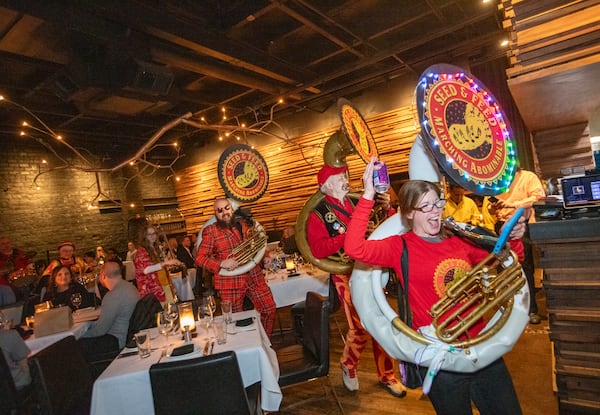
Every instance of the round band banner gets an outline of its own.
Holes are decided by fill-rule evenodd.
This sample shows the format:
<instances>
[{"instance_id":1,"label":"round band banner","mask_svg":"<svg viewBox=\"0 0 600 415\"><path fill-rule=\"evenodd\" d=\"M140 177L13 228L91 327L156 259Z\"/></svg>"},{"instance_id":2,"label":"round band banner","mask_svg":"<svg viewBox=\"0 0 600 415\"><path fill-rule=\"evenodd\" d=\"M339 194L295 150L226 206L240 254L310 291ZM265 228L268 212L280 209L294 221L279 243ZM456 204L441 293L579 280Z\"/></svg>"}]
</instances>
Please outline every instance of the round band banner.
<instances>
[{"instance_id":1,"label":"round band banner","mask_svg":"<svg viewBox=\"0 0 600 415\"><path fill-rule=\"evenodd\" d=\"M422 75L416 90L416 102L422 134L429 149L444 172L459 185L479 195L495 195L507 191L512 182L516 168L516 147L504 113L496 99L477 78L458 67L445 64L430 66Z\"/></svg>"},{"instance_id":2,"label":"round band banner","mask_svg":"<svg viewBox=\"0 0 600 415\"><path fill-rule=\"evenodd\" d=\"M267 189L269 180L268 169L265 161L261 154L249 146L242 144L237 144L227 148L219 158L218 167L218 177L221 185L227 197L231 198L240 202L253 202L259 199Z\"/></svg>"},{"instance_id":3,"label":"round band banner","mask_svg":"<svg viewBox=\"0 0 600 415\"><path fill-rule=\"evenodd\" d=\"M372 156L378 157L378 153L373 136L366 122L362 116L347 99L340 98L337 103L343 131L361 158L365 163L369 163Z\"/></svg>"}]
</instances>

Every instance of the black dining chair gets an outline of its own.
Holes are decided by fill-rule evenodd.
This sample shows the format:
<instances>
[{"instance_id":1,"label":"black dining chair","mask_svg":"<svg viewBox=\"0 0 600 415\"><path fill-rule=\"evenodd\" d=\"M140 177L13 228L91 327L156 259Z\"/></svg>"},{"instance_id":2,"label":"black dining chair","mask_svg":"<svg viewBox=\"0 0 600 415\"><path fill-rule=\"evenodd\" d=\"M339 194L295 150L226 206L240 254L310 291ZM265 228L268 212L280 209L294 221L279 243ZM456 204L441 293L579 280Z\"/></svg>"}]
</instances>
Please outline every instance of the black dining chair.
<instances>
[{"instance_id":1,"label":"black dining chair","mask_svg":"<svg viewBox=\"0 0 600 415\"><path fill-rule=\"evenodd\" d=\"M0 349L0 414L5 415L15 415L23 413L28 413L33 406L32 391L31 384L19 390L17 390L7 362L2 349Z\"/></svg>"},{"instance_id":2,"label":"black dining chair","mask_svg":"<svg viewBox=\"0 0 600 415\"><path fill-rule=\"evenodd\" d=\"M136 347L134 336L134 334L144 329L152 328L157 326L156 318L156 314L163 310L161 303L154 294L147 294L138 301L130 318L127 337L127 347Z\"/></svg>"},{"instance_id":3,"label":"black dining chair","mask_svg":"<svg viewBox=\"0 0 600 415\"><path fill-rule=\"evenodd\" d=\"M321 378L326 394L328 385L342 414L344 414L344 410L329 377L329 317L330 307L328 299L314 292L308 292L306 296L302 332L302 343L283 347L276 350L280 371L279 385L283 388ZM293 405L297 405L306 402L301 400Z\"/></svg>"},{"instance_id":4,"label":"black dining chair","mask_svg":"<svg viewBox=\"0 0 600 415\"><path fill-rule=\"evenodd\" d=\"M335 313L338 311L341 305L333 280L330 275L329 279L328 301L329 299L329 315L334 317L333 318L343 343L345 343L345 338L342 332ZM294 304L291 308L293 327L297 341L301 341L302 338L303 322L305 310L305 301Z\"/></svg>"},{"instance_id":5,"label":"black dining chair","mask_svg":"<svg viewBox=\"0 0 600 415\"><path fill-rule=\"evenodd\" d=\"M162 415L178 414L183 415L201 414L206 415L255 415L262 414L260 402L260 381L245 389L236 356L233 350L203 357L162 363L152 365L150 369L150 377L153 396L155 415Z\"/></svg>"},{"instance_id":6,"label":"black dining chair","mask_svg":"<svg viewBox=\"0 0 600 415\"><path fill-rule=\"evenodd\" d=\"M42 350L30 357L29 363L32 380L32 386L36 394L40 409L40 415L77 415L89 413L90 407L93 381L91 372L80 347L73 336L68 336Z\"/></svg>"}]
</instances>

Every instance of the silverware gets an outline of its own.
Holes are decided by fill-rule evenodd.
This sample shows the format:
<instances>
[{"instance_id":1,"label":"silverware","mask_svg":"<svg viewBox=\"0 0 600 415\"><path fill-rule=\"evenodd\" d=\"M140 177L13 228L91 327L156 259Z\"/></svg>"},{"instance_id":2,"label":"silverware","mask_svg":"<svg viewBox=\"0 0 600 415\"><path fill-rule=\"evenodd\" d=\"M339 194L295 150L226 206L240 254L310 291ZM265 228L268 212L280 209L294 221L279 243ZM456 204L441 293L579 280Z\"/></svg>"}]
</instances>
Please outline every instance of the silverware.
<instances>
[{"instance_id":1,"label":"silverware","mask_svg":"<svg viewBox=\"0 0 600 415\"><path fill-rule=\"evenodd\" d=\"M203 351L203 355L205 356L208 355L209 351L209 341L206 341Z\"/></svg>"},{"instance_id":2,"label":"silverware","mask_svg":"<svg viewBox=\"0 0 600 415\"><path fill-rule=\"evenodd\" d=\"M131 356L138 355L138 351L136 350L134 351L132 351L119 354L116 358L118 359ZM158 350L157 348L153 348L152 350L151 348L151 352Z\"/></svg>"},{"instance_id":3,"label":"silverware","mask_svg":"<svg viewBox=\"0 0 600 415\"><path fill-rule=\"evenodd\" d=\"M166 348L165 350L164 348L161 353L161 355L159 359L156 364L161 363L159 362L163 359L162 358L166 356L167 352Z\"/></svg>"},{"instance_id":4,"label":"silverware","mask_svg":"<svg viewBox=\"0 0 600 415\"><path fill-rule=\"evenodd\" d=\"M241 330L242 331L229 332L228 330L227 334L230 335L236 335L243 332L247 332L256 331L256 328L251 328L253 329Z\"/></svg>"},{"instance_id":5,"label":"silverware","mask_svg":"<svg viewBox=\"0 0 600 415\"><path fill-rule=\"evenodd\" d=\"M214 347L215 342L213 339L211 342L210 348L209 355L212 355Z\"/></svg>"}]
</instances>

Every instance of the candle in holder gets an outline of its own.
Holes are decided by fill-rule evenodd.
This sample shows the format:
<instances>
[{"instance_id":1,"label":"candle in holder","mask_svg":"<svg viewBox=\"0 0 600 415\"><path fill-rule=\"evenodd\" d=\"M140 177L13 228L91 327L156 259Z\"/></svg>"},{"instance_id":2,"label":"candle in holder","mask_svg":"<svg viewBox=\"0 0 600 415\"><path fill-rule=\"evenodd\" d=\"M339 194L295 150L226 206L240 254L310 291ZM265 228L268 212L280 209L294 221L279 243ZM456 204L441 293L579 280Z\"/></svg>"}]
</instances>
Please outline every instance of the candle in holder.
<instances>
[{"instance_id":1,"label":"candle in holder","mask_svg":"<svg viewBox=\"0 0 600 415\"><path fill-rule=\"evenodd\" d=\"M285 260L285 263L286 269L290 274L295 272L296 271L296 267L293 256L287 256Z\"/></svg>"},{"instance_id":2,"label":"candle in holder","mask_svg":"<svg viewBox=\"0 0 600 415\"><path fill-rule=\"evenodd\" d=\"M185 330L186 325L190 331L195 331L195 323L193 311L192 302L189 302L184 302L179 304L178 307L179 315L180 327L182 331L186 331Z\"/></svg>"}]
</instances>

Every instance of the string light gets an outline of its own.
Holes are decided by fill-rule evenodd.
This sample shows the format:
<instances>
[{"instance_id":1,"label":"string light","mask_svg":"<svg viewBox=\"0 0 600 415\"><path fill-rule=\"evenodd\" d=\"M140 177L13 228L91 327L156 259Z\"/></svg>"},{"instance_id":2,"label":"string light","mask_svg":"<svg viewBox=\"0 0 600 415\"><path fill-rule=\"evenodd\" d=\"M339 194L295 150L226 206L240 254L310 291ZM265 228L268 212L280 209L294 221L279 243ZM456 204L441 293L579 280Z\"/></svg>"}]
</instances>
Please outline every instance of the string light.
<instances>
[{"instance_id":1,"label":"string light","mask_svg":"<svg viewBox=\"0 0 600 415\"><path fill-rule=\"evenodd\" d=\"M438 82L447 81L450 85L463 84L472 90L474 96L478 96L481 101L491 108L491 112L498 129L492 132L502 139L503 152L507 157L502 161L505 165L500 167L499 176L486 181L485 179L475 177L462 168L458 172L464 179L474 181L483 193L500 193L506 191L510 187L516 167L516 148L513 137L505 120L505 116L498 103L491 93L481 87L476 79L462 71L458 71L450 73L439 73L431 71L422 76L416 88L415 95L419 97L420 103L418 107L421 118L421 128L429 137L428 141L438 148L448 164L452 165L456 162L455 158L448 154L438 140L437 132L429 121L431 117L429 113L429 95Z\"/></svg>"},{"instance_id":2,"label":"string light","mask_svg":"<svg viewBox=\"0 0 600 415\"><path fill-rule=\"evenodd\" d=\"M0 100L15 106L21 109L35 120L35 125L28 121L24 121L20 124L24 129L19 132L19 136L32 138L52 152L55 157L63 163L43 170L38 166L39 170L32 182L38 191L41 187L36 182L41 175L55 171L67 169L77 170L95 174L95 184L97 192L89 204L91 207L101 197L105 198L117 206L121 206L120 202L114 199L102 189L100 181L100 173L112 173L128 165L132 166L137 163L144 165L127 179L124 186L125 190L132 180L143 175L148 176L160 169L170 169L174 175L173 166L182 156L177 142L169 144L157 144L158 140L168 131L181 123L182 119L191 117L190 113L168 123L145 142L133 157L111 168L98 167L96 162L83 155L80 151L69 144L62 135L55 133L40 117L24 106L0 96ZM155 164L148 160L147 155L156 148L163 146L175 147L175 153L171 161L166 165ZM57 145L64 146L68 148L74 157L75 161L71 158L67 159L54 147ZM55 140L49 141L43 137L51 138ZM43 159L42 164L47 165L47 161ZM28 130L37 134L28 134ZM56 142L61 144L52 144Z\"/></svg>"},{"instance_id":3,"label":"string light","mask_svg":"<svg viewBox=\"0 0 600 415\"><path fill-rule=\"evenodd\" d=\"M23 129L19 134L24 137L31 137L50 150L63 164L39 172L34 179L34 185L37 185L37 179L43 174L62 169L68 168L95 174L97 193L90 203L92 205L101 197L106 198L117 206L121 206L120 202L112 198L102 190L99 173L112 173L124 167L139 165L133 175L126 180L124 186L125 190L130 182L138 177L147 176L160 169L169 169L173 174L167 177L174 177L178 182L180 178L174 176L173 166L181 157L179 143L159 144L158 140L171 129L181 124L189 125L199 130L213 130L217 131L226 129L225 135L229 137L233 133L237 141L246 140L246 134L263 135L275 138L288 144L301 145L293 143L281 125L274 120L274 111L276 106L284 103L284 99L280 98L271 106L268 119L261 119L258 110L252 109L255 122L249 125L244 122L239 122L238 116L233 118L237 124L225 124L228 119L226 106L221 106L222 118L218 125L210 125L205 116L198 114L199 123L193 118L193 114L189 113L171 121L162 127L142 145L133 157L112 167L98 167L96 163L86 157L78 150L70 145L63 136L55 133L46 123L27 108L0 95L0 101L5 101L20 108L31 116L41 127L37 127L26 121L22 123ZM175 148L176 152L170 162L164 165L152 163L146 155L155 149L162 146L170 146ZM27 128L48 137L52 138L70 150L78 161L74 162L61 157L51 142L37 136L27 133ZM223 134L218 134L218 140L223 142ZM311 165L311 161L305 159L307 163Z\"/></svg>"}]
</instances>

